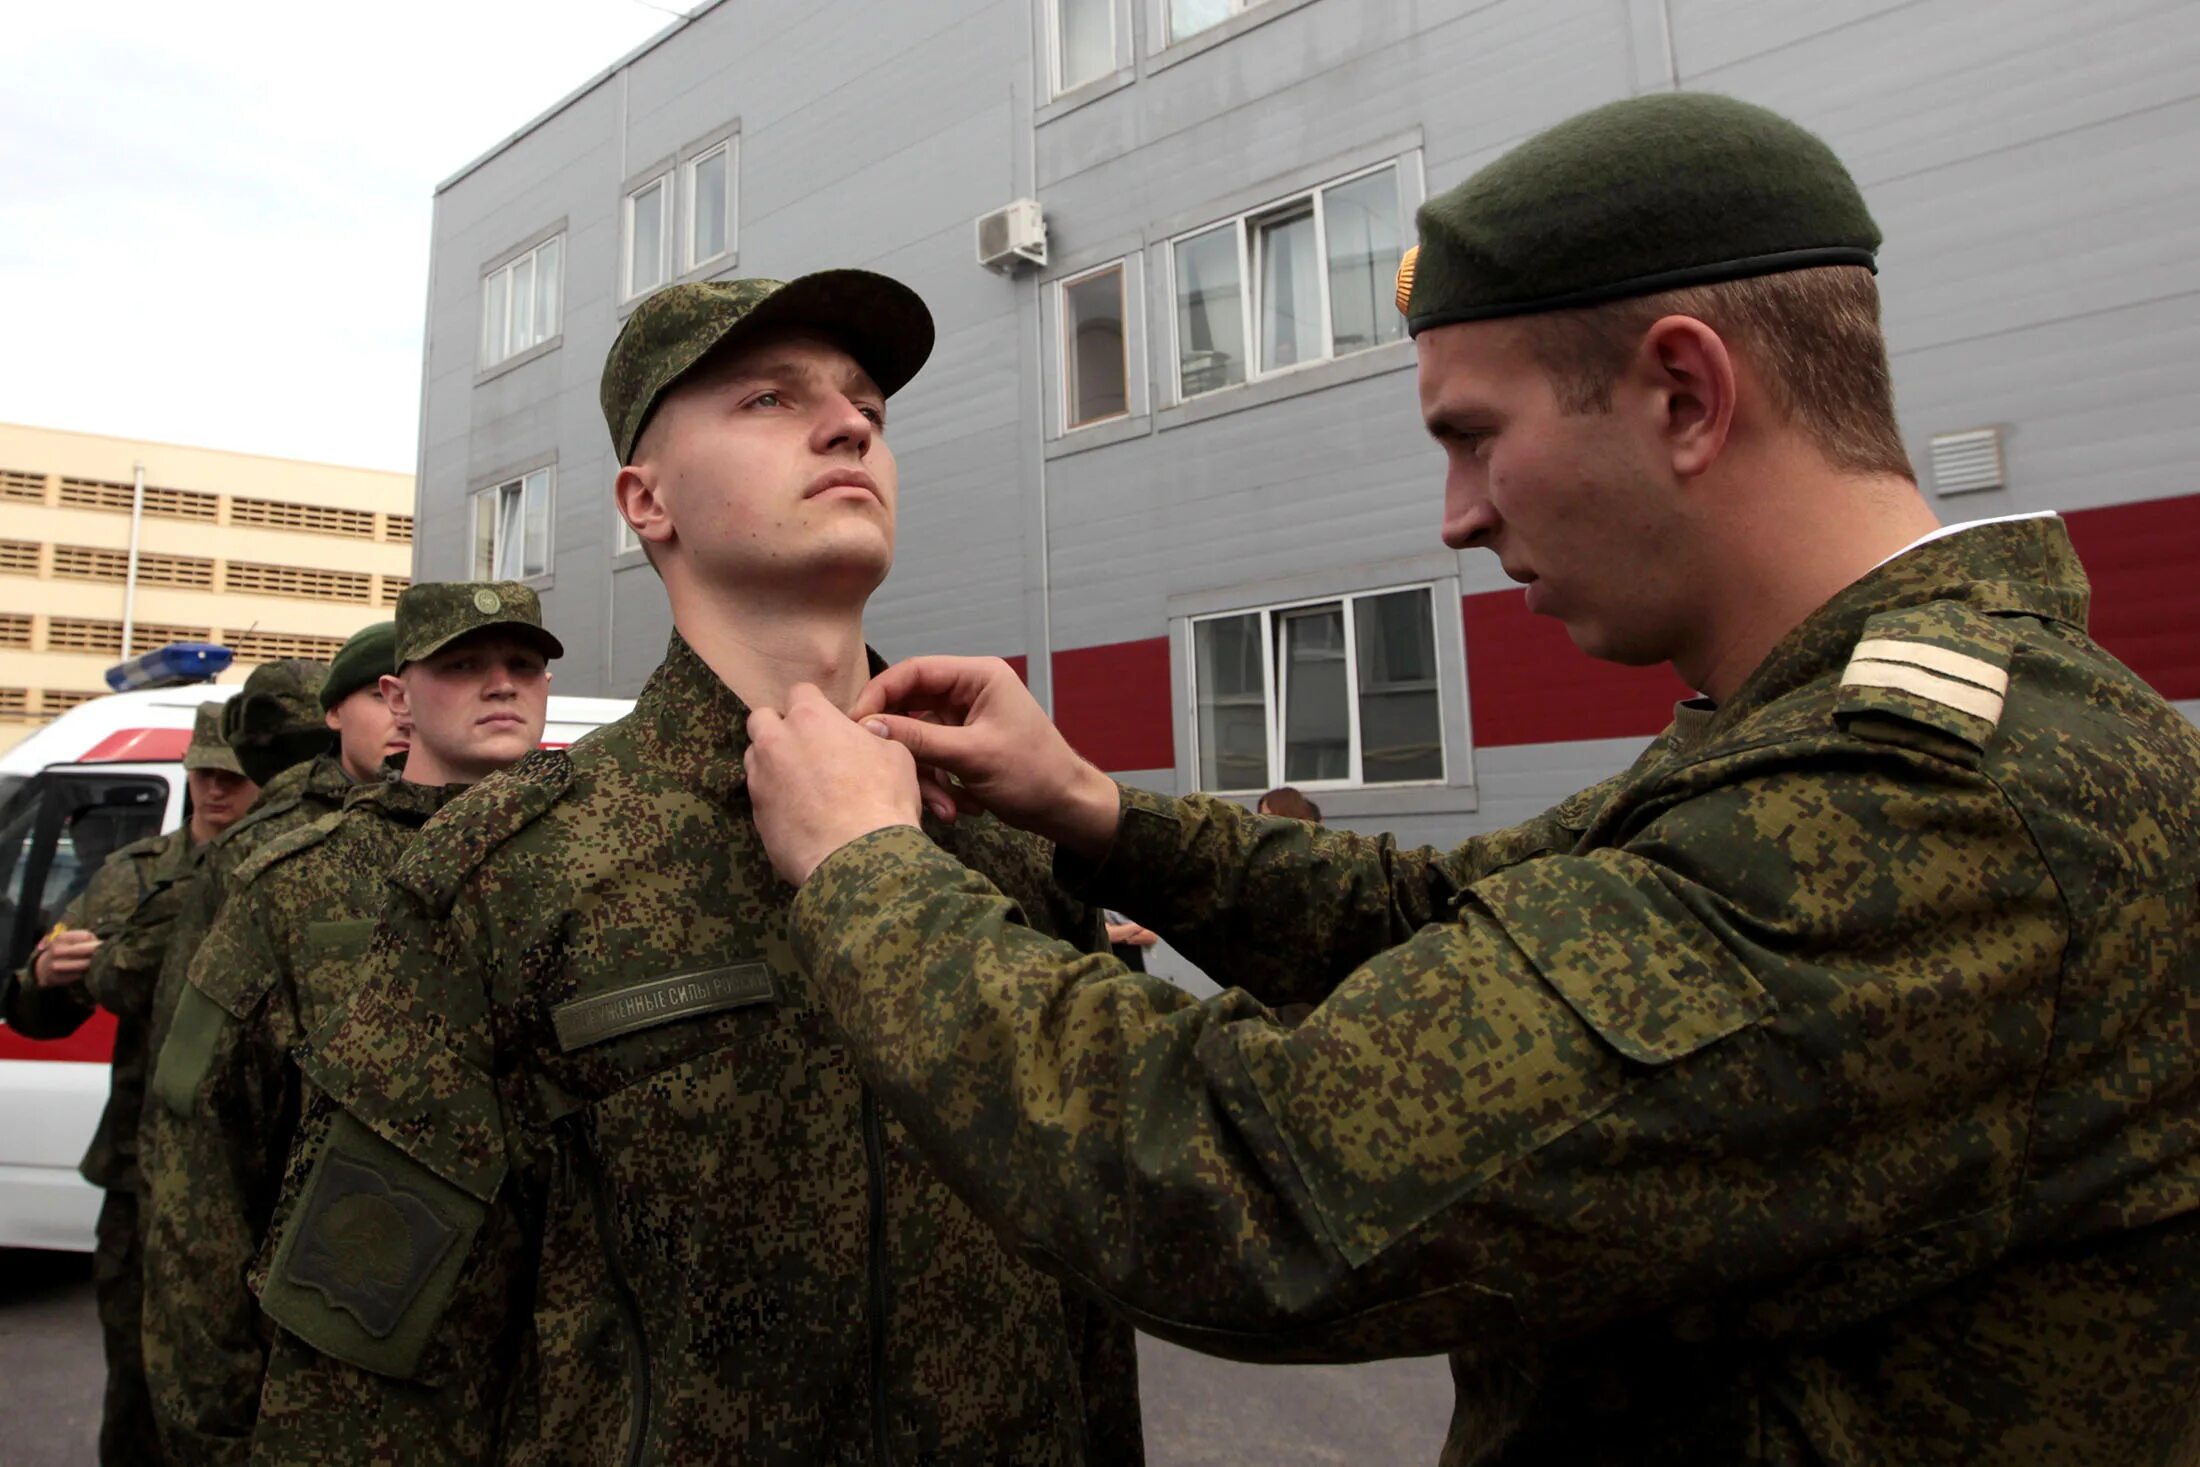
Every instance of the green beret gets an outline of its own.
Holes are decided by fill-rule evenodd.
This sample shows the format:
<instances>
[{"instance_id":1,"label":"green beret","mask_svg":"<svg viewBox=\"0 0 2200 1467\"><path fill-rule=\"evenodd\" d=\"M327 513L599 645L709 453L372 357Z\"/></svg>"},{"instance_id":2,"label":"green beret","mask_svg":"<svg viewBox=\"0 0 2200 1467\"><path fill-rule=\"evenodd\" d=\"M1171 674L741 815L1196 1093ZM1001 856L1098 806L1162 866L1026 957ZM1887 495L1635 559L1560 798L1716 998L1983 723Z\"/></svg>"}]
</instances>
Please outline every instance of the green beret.
<instances>
[{"instance_id":1,"label":"green beret","mask_svg":"<svg viewBox=\"0 0 2200 1467\"><path fill-rule=\"evenodd\" d=\"M785 283L763 278L678 284L648 296L628 318L609 352L601 380L600 401L620 464L627 464L648 418L662 398L717 347L753 339L768 330L814 330L836 341L863 367L884 394L891 395L915 376L930 354L934 339L933 319L921 299L907 287L879 273L846 269L813 273Z\"/></svg>"},{"instance_id":2,"label":"green beret","mask_svg":"<svg viewBox=\"0 0 2200 1467\"><path fill-rule=\"evenodd\" d=\"M222 734L223 701L218 700L201 703L195 713L191 737L182 760L182 766L187 772L202 769L217 769L241 776L245 772Z\"/></svg>"},{"instance_id":3,"label":"green beret","mask_svg":"<svg viewBox=\"0 0 2200 1467\"><path fill-rule=\"evenodd\" d=\"M332 659L318 699L324 710L331 710L355 692L376 684L381 676L395 672L395 621L373 623L354 633Z\"/></svg>"},{"instance_id":4,"label":"green beret","mask_svg":"<svg viewBox=\"0 0 2200 1467\"><path fill-rule=\"evenodd\" d=\"M564 650L560 641L543 626L539 597L533 589L515 580L492 582L416 582L401 593L397 603L393 636L393 661L395 669L431 655L460 638L491 629L504 629L539 647L547 658L561 657Z\"/></svg>"},{"instance_id":5,"label":"green beret","mask_svg":"<svg viewBox=\"0 0 2200 1467\"><path fill-rule=\"evenodd\" d=\"M1881 235L1848 171L1820 138L1772 112L1728 97L1704 93L1665 93L1622 100L1579 115L1531 138L1460 185L1426 202L1417 213L1419 244L1400 268L1399 302L1412 334L1447 324L1584 306L1680 288L1817 266L1858 265L1873 268Z\"/></svg>"},{"instance_id":6,"label":"green beret","mask_svg":"<svg viewBox=\"0 0 2200 1467\"><path fill-rule=\"evenodd\" d=\"M253 671L238 692L222 707L221 730L247 777L264 786L285 769L331 749L335 744L318 699L327 665L308 659L286 659L264 664Z\"/></svg>"}]
</instances>

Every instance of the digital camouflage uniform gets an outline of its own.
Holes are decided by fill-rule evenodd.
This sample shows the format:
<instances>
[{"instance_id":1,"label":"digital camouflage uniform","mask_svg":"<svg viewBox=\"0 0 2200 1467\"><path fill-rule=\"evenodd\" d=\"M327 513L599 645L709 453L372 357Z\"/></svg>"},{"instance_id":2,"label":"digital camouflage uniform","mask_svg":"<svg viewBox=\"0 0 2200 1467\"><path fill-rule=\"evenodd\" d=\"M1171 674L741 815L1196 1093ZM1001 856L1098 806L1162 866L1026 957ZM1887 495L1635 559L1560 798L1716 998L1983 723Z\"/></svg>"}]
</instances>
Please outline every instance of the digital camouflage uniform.
<instances>
[{"instance_id":1,"label":"digital camouflage uniform","mask_svg":"<svg viewBox=\"0 0 2200 1467\"><path fill-rule=\"evenodd\" d=\"M138 1118L149 1064L147 1042L153 988L180 894L201 866L205 846L193 847L186 829L179 829L123 846L109 857L62 916L67 927L91 930L101 938L83 982L39 989L26 970L12 977L4 1006L7 1025L30 1038L59 1039L74 1033L93 1014L95 1003L116 1015L109 1098L79 1172L104 1193L95 1232L94 1281L107 1367L99 1456L103 1464L156 1464L160 1459L140 1349L142 1251L139 1240Z\"/></svg>"},{"instance_id":2,"label":"digital camouflage uniform","mask_svg":"<svg viewBox=\"0 0 2200 1467\"><path fill-rule=\"evenodd\" d=\"M678 636L630 715L563 752L539 752L456 800L405 853L357 996L300 1054L310 1099L273 1233L261 1303L281 1328L271 1354L254 1452L273 1462L900 1464L1137 1462L1141 1454L1131 1335L1013 1258L922 1162L858 1079L788 945L785 902L749 816L743 773L746 710ZM989 822L944 834L950 850L1019 895L1040 927L1090 947L1105 943L1094 914L1053 888L1041 846Z\"/></svg>"},{"instance_id":3,"label":"digital camouflage uniform","mask_svg":"<svg viewBox=\"0 0 2200 1467\"><path fill-rule=\"evenodd\" d=\"M305 1033L339 1006L352 985L385 896L383 876L421 826L457 789L390 780L354 787L341 809L264 843L232 874L231 890L192 965L163 1060L154 1103L170 1110L147 1180L147 1233L149 1254L145 1331L164 1423L191 1461L245 1461L266 1359L257 1303L244 1282L268 1223L296 1127L299 1086L291 1055Z\"/></svg>"},{"instance_id":4,"label":"digital camouflage uniform","mask_svg":"<svg viewBox=\"0 0 2200 1467\"><path fill-rule=\"evenodd\" d=\"M1691 708L1624 775L1533 823L1443 854L1244 813L1223 801L1128 792L1110 856L1074 884L1270 1002L1321 1000L1302 1028L1284 1030L1243 990L1203 1003L1027 930L1009 899L904 828L870 834L822 862L793 905L793 947L819 1003L843 1025L868 1077L958 1189L1043 1261L1152 1330L1213 1353L1258 1360L1356 1359L1451 1350L1461 1391L1447 1463L2150 1464L2192 1461L2200 1355L2200 732L2086 636L2087 585L2059 521L1984 524L1914 548L1840 592L1784 639L1715 713Z\"/></svg>"}]
</instances>

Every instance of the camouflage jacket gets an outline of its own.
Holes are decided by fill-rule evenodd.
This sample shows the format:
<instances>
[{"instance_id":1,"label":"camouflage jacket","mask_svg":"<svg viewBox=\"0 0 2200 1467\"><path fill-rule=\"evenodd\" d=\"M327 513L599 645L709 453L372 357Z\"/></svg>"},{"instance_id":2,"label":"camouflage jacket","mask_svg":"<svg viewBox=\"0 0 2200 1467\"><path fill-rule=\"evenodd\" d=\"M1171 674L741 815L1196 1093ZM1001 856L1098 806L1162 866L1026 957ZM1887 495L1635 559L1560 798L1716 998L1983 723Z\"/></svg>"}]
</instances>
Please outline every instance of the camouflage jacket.
<instances>
[{"instance_id":1,"label":"camouflage jacket","mask_svg":"<svg viewBox=\"0 0 2200 1467\"><path fill-rule=\"evenodd\" d=\"M538 752L452 803L399 862L364 984L348 1010L313 1033L299 1063L315 1088L275 1227L261 1304L277 1325L254 1450L264 1461L844 1464L1137 1462L1141 1451L1131 1333L1012 1257L936 1177L863 1085L787 945L786 902L749 817L743 773L746 709L678 637L630 716L562 752ZM1020 895L1044 929L1104 949L1098 916L1053 886L1044 846L992 824L945 836L953 853Z\"/></svg>"},{"instance_id":2,"label":"camouflage jacket","mask_svg":"<svg viewBox=\"0 0 2200 1467\"><path fill-rule=\"evenodd\" d=\"M873 833L824 861L794 904L794 949L880 1089L956 1187L1032 1252L1159 1334L1242 1359L1345 1359L1451 1350L1462 1391L1446 1462L2134 1464L2189 1460L2200 1366L2200 732L2085 635L2086 582L2058 521L1983 525L1913 549L1843 590L1786 638L1724 706L1679 720L1624 776L1530 826L1443 854L1246 814L1219 800L1126 794L1114 850L1072 884L1158 930L1194 960L1271 997L1327 996L1301 1028L1284 1029L1244 990L1204 1003L1027 931L1010 901L903 829Z\"/></svg>"},{"instance_id":3,"label":"camouflage jacket","mask_svg":"<svg viewBox=\"0 0 2200 1467\"><path fill-rule=\"evenodd\" d=\"M454 791L393 780L353 787L341 810L267 839L232 868L228 895L197 953L158 1060L145 1121L146 1239L144 1339L147 1377L170 1454L190 1463L245 1459L266 1359L257 1305L245 1281L269 1221L297 1122L299 1085L291 1054L311 1026L342 1006L384 901L384 875L424 824Z\"/></svg>"},{"instance_id":4,"label":"camouflage jacket","mask_svg":"<svg viewBox=\"0 0 2200 1467\"><path fill-rule=\"evenodd\" d=\"M202 864L205 846L194 847L182 828L133 843L114 852L63 914L67 925L92 930L103 940L82 983L40 989L25 971L13 977L4 1002L7 1023L29 1037L51 1039L71 1035L91 1016L95 1003L116 1016L109 1099L79 1170L88 1182L104 1188L135 1186L138 1121L149 1060L147 1042L154 986L183 892Z\"/></svg>"},{"instance_id":5,"label":"camouflage jacket","mask_svg":"<svg viewBox=\"0 0 2200 1467\"><path fill-rule=\"evenodd\" d=\"M177 894L177 910L154 990L147 1053L156 1056L163 1050L169 1020L187 982L191 965L226 896L233 873L260 848L288 832L336 811L354 785L333 754L319 756L288 768L262 787L251 808L233 825L207 845L201 870Z\"/></svg>"}]
</instances>

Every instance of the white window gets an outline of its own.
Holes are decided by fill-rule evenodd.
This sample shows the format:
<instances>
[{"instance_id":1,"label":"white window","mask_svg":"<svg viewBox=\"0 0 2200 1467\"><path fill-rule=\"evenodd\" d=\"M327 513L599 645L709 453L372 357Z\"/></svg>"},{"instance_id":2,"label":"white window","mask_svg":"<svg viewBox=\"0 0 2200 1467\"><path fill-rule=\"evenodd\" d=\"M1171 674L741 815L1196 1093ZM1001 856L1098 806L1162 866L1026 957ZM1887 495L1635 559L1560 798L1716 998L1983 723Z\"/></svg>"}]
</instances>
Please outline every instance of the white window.
<instances>
[{"instance_id":1,"label":"white window","mask_svg":"<svg viewBox=\"0 0 2200 1467\"><path fill-rule=\"evenodd\" d=\"M1063 428L1073 429L1128 414L1128 365L1125 336L1124 266L1118 261L1061 282L1060 293L1064 393Z\"/></svg>"},{"instance_id":2,"label":"white window","mask_svg":"<svg viewBox=\"0 0 2200 1467\"><path fill-rule=\"evenodd\" d=\"M1169 23L1169 40L1173 44L1205 31L1258 4L1261 0L1167 0Z\"/></svg>"},{"instance_id":3,"label":"white window","mask_svg":"<svg viewBox=\"0 0 2200 1467\"><path fill-rule=\"evenodd\" d=\"M682 164L683 190L687 219L682 270L694 270L730 255L735 248L735 139L727 138Z\"/></svg>"},{"instance_id":4,"label":"white window","mask_svg":"<svg viewBox=\"0 0 2200 1467\"><path fill-rule=\"evenodd\" d=\"M662 286L670 278L670 207L672 188L670 174L657 177L625 196L622 235L622 273L624 298L631 299Z\"/></svg>"},{"instance_id":5,"label":"white window","mask_svg":"<svg viewBox=\"0 0 2200 1467\"><path fill-rule=\"evenodd\" d=\"M563 235L545 241L484 276L480 362L484 368L495 365L556 336L560 329Z\"/></svg>"},{"instance_id":6,"label":"white window","mask_svg":"<svg viewBox=\"0 0 2200 1467\"><path fill-rule=\"evenodd\" d=\"M1423 584L1194 618L1190 625L1195 778L1202 791L1256 793L1281 784L1325 789L1444 781L1445 771L1433 587Z\"/></svg>"},{"instance_id":7,"label":"white window","mask_svg":"<svg viewBox=\"0 0 2200 1467\"><path fill-rule=\"evenodd\" d=\"M546 467L477 492L474 497L474 580L521 579L545 574L549 569L552 470Z\"/></svg>"},{"instance_id":8,"label":"white window","mask_svg":"<svg viewBox=\"0 0 2200 1467\"><path fill-rule=\"evenodd\" d=\"M1397 167L1385 165L1176 239L1171 247L1179 396L1185 399L1266 375L1403 339L1404 323L1394 306L1395 275L1401 252Z\"/></svg>"},{"instance_id":9,"label":"white window","mask_svg":"<svg viewBox=\"0 0 2200 1467\"><path fill-rule=\"evenodd\" d=\"M632 526L614 508L615 532L615 553L625 553L641 549L642 542Z\"/></svg>"},{"instance_id":10,"label":"white window","mask_svg":"<svg viewBox=\"0 0 2200 1467\"><path fill-rule=\"evenodd\" d=\"M1115 15L1117 0L1050 0L1053 22L1054 92L1059 95L1114 72L1116 64Z\"/></svg>"}]
</instances>

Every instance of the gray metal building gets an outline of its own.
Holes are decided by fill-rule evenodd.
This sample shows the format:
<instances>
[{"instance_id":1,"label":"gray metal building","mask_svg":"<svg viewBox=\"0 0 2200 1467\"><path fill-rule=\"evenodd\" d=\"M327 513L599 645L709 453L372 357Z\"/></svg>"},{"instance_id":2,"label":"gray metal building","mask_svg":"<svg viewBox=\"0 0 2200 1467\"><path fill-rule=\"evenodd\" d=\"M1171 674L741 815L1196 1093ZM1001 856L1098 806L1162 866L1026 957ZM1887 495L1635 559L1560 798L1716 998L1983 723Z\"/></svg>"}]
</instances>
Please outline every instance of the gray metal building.
<instances>
[{"instance_id":1,"label":"gray metal building","mask_svg":"<svg viewBox=\"0 0 2200 1467\"><path fill-rule=\"evenodd\" d=\"M1555 625L1530 621L1490 556L1447 552L1437 539L1440 456L1419 434L1412 364L1388 291L1414 207L1539 128L1603 100L1681 85L1765 102L1822 133L1852 166L1887 236L1881 275L1903 418L1914 457L1948 519L2063 509L2096 581L2098 633L2169 695L2200 711L2200 412L2200 27L2185 0L1495 0L828 0L796 7L718 0L609 68L437 190L424 371L417 576L528 575L568 648L559 691L632 695L661 656L670 622L658 585L616 518L596 378L624 311L661 281L865 265L908 280L934 308L941 344L894 415L903 487L899 565L871 608L870 636L890 658L940 650L1014 656L1068 733L1103 766L1162 789L1306 786L1340 821L1441 841L1523 817L1620 766L1662 722L1678 684L1582 659ZM976 263L973 221L1027 198L1046 224L1046 264L1002 273Z\"/></svg>"}]
</instances>

